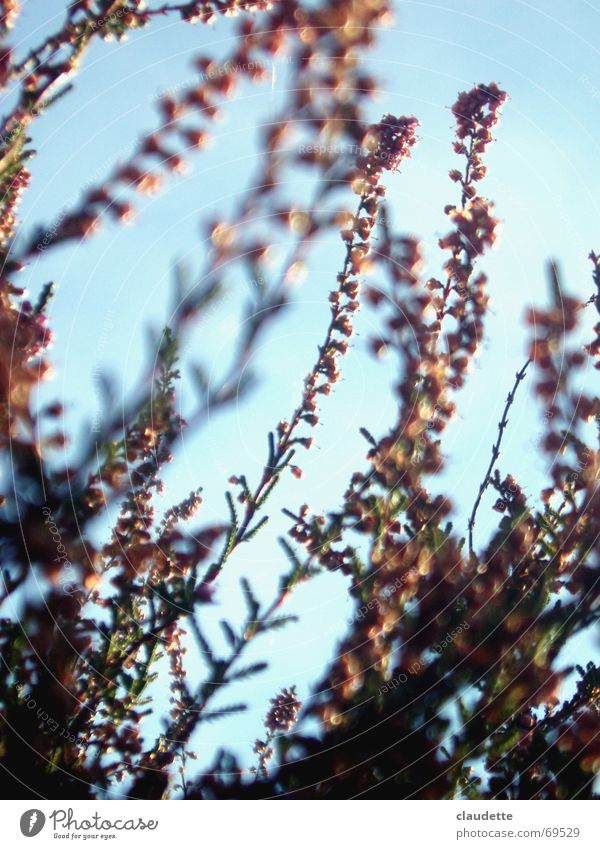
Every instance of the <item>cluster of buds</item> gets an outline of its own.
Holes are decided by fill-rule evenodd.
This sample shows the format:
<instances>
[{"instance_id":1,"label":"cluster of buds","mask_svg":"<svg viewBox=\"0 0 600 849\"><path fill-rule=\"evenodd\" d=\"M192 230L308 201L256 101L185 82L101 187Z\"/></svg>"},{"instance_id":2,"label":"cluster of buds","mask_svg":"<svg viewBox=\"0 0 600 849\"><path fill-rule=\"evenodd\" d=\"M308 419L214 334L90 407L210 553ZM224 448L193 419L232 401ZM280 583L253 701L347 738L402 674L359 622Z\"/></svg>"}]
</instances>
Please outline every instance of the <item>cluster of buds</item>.
<instances>
[{"instance_id":1,"label":"cluster of buds","mask_svg":"<svg viewBox=\"0 0 600 849\"><path fill-rule=\"evenodd\" d=\"M584 773L589 780L600 772L600 744L598 736L598 714L597 707L587 706L577 711L574 717L570 717L558 726L557 733L558 742L557 747L562 756L566 767L574 761L579 764Z\"/></svg>"},{"instance_id":2,"label":"cluster of buds","mask_svg":"<svg viewBox=\"0 0 600 849\"><path fill-rule=\"evenodd\" d=\"M302 402L289 422L284 420L279 423L277 457L281 458L287 448L296 441L309 448L313 440L294 439L296 428L302 420L313 427L319 424L317 394L330 395L333 386L341 377L337 359L348 352L348 339L353 335L353 315L360 309L358 276L368 271L371 234L375 225L381 200L385 195L385 188L378 183L382 173L380 144L384 144L388 152L394 147L394 158L386 158L387 168L397 168L401 160L410 155L410 150L415 142L416 119L398 118L386 114L381 124L373 125L369 133L377 141L369 155L358 159L358 174L353 183L353 188L361 197L355 214L341 213L337 219L341 227L341 235L346 247L346 255L342 271L337 276L338 287L329 296L331 318L326 338L320 349L320 355L314 367L305 379ZM301 470L295 466L293 470L297 477L301 476Z\"/></svg>"},{"instance_id":3,"label":"cluster of buds","mask_svg":"<svg viewBox=\"0 0 600 849\"><path fill-rule=\"evenodd\" d=\"M145 0L132 0L126 9L119 7L108 14L105 12L91 17L91 21L110 34L113 28L117 30L138 28L148 23L152 17L166 15L174 11L179 13L181 20L193 24L197 23L210 24L216 20L218 15L234 16L244 12L253 13L267 10L271 4L264 0L224 0L220 3L215 0L190 0L178 4L162 3L148 10ZM85 14L88 21L93 5L93 0L76 0L70 4L69 11L72 21L78 14Z\"/></svg>"},{"instance_id":4,"label":"cluster of buds","mask_svg":"<svg viewBox=\"0 0 600 849\"><path fill-rule=\"evenodd\" d=\"M316 558L320 566L330 571L339 571L345 575L353 575L356 551L349 545L342 549L334 547L341 537L336 533L332 533L326 526L325 516L309 514L309 507L305 504L300 509L297 515L287 510L283 511L295 522L289 530L290 537L305 548L310 557Z\"/></svg>"},{"instance_id":5,"label":"cluster of buds","mask_svg":"<svg viewBox=\"0 0 600 849\"><path fill-rule=\"evenodd\" d=\"M32 421L30 409L31 394L37 384L49 373L50 365L42 356L51 343L53 336L47 325L47 320L42 310L26 300L15 302L15 298L23 297L24 291L10 283L3 272L0 276L0 444L18 436L23 426L30 428Z\"/></svg>"},{"instance_id":6,"label":"cluster of buds","mask_svg":"<svg viewBox=\"0 0 600 849\"><path fill-rule=\"evenodd\" d=\"M182 639L187 632L176 622L167 627L164 632L164 650L169 659L169 666L171 678L171 693L170 702L173 706L171 710L171 717L176 718L182 710L186 710L188 706L187 702L188 690L186 682L186 672L184 662L184 656L188 651L182 644Z\"/></svg>"},{"instance_id":7,"label":"cluster of buds","mask_svg":"<svg viewBox=\"0 0 600 849\"><path fill-rule=\"evenodd\" d=\"M507 475L502 481L499 476L493 481L495 488L500 496L495 503L493 508L496 512L503 513L508 509L512 515L516 515L524 509L526 505L526 498L523 490L512 475Z\"/></svg>"},{"instance_id":8,"label":"cluster of buds","mask_svg":"<svg viewBox=\"0 0 600 849\"><path fill-rule=\"evenodd\" d=\"M158 129L142 138L132 159L118 166L105 182L88 190L79 208L63 215L56 224L39 232L24 254L29 255L36 250L46 249L52 244L76 238L88 237L98 230L102 217L105 212L118 221L127 222L134 216L134 208L131 200L124 198L124 194L131 186L140 194L154 194L160 187L164 178L163 172L182 172L186 166L186 156L190 150L207 146L211 140L207 127L184 125L183 120L187 114L197 113L207 123L219 118L217 100L232 93L234 88L234 73L213 76L209 73L211 65L210 59L198 58L194 64L200 75L199 82L183 89L176 97L170 94L162 95L158 105L162 121Z\"/></svg>"},{"instance_id":9,"label":"cluster of buds","mask_svg":"<svg viewBox=\"0 0 600 849\"><path fill-rule=\"evenodd\" d=\"M297 699L295 687L290 688L285 688L275 697L270 700L272 705L265 718L265 726L271 735L288 732L296 723L302 703Z\"/></svg>"},{"instance_id":10,"label":"cluster of buds","mask_svg":"<svg viewBox=\"0 0 600 849\"><path fill-rule=\"evenodd\" d=\"M464 251L468 258L469 264L487 248L493 246L496 238L498 222L491 213L490 205L483 199L477 198L463 208L449 207L447 213L455 228L452 232L439 240L439 246L445 250L451 250L454 258ZM453 264L445 266L454 276L459 284L466 284L464 276L468 270L468 266L464 262L458 263L453 259Z\"/></svg>"},{"instance_id":11,"label":"cluster of buds","mask_svg":"<svg viewBox=\"0 0 600 849\"><path fill-rule=\"evenodd\" d=\"M255 13L268 10L271 4L268 0L226 0L226 2L215 2L215 0L192 0L180 5L179 9L182 20L192 24L200 23L211 24L216 20L219 14L228 17L237 15L243 12Z\"/></svg>"},{"instance_id":12,"label":"cluster of buds","mask_svg":"<svg viewBox=\"0 0 600 849\"><path fill-rule=\"evenodd\" d=\"M484 178L486 172L482 155L493 138L491 130L499 120L500 109L506 98L506 93L501 90L495 82L487 85L478 85L471 90L460 94L452 109L457 124L454 151L465 158L465 171L454 169L450 171L450 178L462 186L462 201L460 206L448 206L445 211L454 225L453 230L439 241L441 249L450 251L451 256L445 266L448 284L444 289L443 308L438 311L438 319L447 314L446 305L450 291L456 291L463 299L470 295L469 285L475 260L487 248L493 246L497 235L498 221L494 218L492 207L485 199L478 197L476 183Z\"/></svg>"},{"instance_id":13,"label":"cluster of buds","mask_svg":"<svg viewBox=\"0 0 600 849\"><path fill-rule=\"evenodd\" d=\"M460 93L452 109L457 125L456 133L459 140L455 145L457 153L465 153L460 146L460 140L469 140L473 148L473 153L477 155L484 152L489 143L494 139L490 131L499 121L501 109L507 99L506 91L501 90L497 83L493 82L489 84L480 84L469 90ZM471 161L472 168L478 168L482 164L477 158Z\"/></svg>"},{"instance_id":14,"label":"cluster of buds","mask_svg":"<svg viewBox=\"0 0 600 849\"><path fill-rule=\"evenodd\" d=\"M404 160L410 157L412 148L417 142L416 131L420 123L413 117L397 117L387 113L380 122L369 126L362 141L362 152L357 160L356 174L353 184L354 191L375 206L386 193L380 183L384 171L397 171Z\"/></svg>"},{"instance_id":15,"label":"cluster of buds","mask_svg":"<svg viewBox=\"0 0 600 849\"><path fill-rule=\"evenodd\" d=\"M169 531L177 524L181 522L186 522L196 515L202 503L202 499L200 495L200 490L196 490L191 492L188 497L178 504L170 508L165 512L162 523L164 530Z\"/></svg>"},{"instance_id":16,"label":"cluster of buds","mask_svg":"<svg viewBox=\"0 0 600 849\"><path fill-rule=\"evenodd\" d=\"M258 755L258 766L254 768L250 770L258 775L266 775L268 771L268 765L274 755L274 748L266 741L258 739L255 742L253 749L254 753Z\"/></svg>"},{"instance_id":17,"label":"cluster of buds","mask_svg":"<svg viewBox=\"0 0 600 849\"><path fill-rule=\"evenodd\" d=\"M296 723L302 704L297 698L295 687L285 688L275 697L270 700L271 706L265 718L264 723L267 732L265 740L256 739L253 750L258 756L258 766L250 771L259 776L266 777L268 773L268 765L274 756L273 741L278 734L284 734L290 731Z\"/></svg>"},{"instance_id":18,"label":"cluster of buds","mask_svg":"<svg viewBox=\"0 0 600 849\"><path fill-rule=\"evenodd\" d=\"M20 10L19 7L19 0L0 0L0 33L4 33L9 29L13 27Z\"/></svg>"},{"instance_id":19,"label":"cluster of buds","mask_svg":"<svg viewBox=\"0 0 600 849\"><path fill-rule=\"evenodd\" d=\"M360 163L376 184L384 171L398 171L403 161L410 156L411 149L417 141L416 132L420 125L418 120L413 116L407 117L403 116L398 117L388 113L382 117L380 122L371 126L364 141L364 145L369 152Z\"/></svg>"},{"instance_id":20,"label":"cluster of buds","mask_svg":"<svg viewBox=\"0 0 600 849\"><path fill-rule=\"evenodd\" d=\"M432 278L427 284L433 295L432 306L436 314L436 321L432 327L432 351L436 351L445 316L451 316L456 322L455 329L446 335L447 348L451 356L445 381L448 387L456 389L463 385L465 373L469 367L483 335L483 321L487 311L489 298L486 292L487 277L483 274L474 275L474 267L478 258L496 243L499 223L493 213L492 205L477 194L476 183L485 177L486 170L482 161L482 155L492 138L490 130L498 121L500 108L507 96L494 82L486 86L480 85L468 92L462 92L452 109L457 123L454 151L465 158L464 171L450 170L450 178L462 186L461 205L448 205L445 210L452 224L452 230L439 240L439 246L451 254L444 266L446 283Z\"/></svg>"},{"instance_id":21,"label":"cluster of buds","mask_svg":"<svg viewBox=\"0 0 600 849\"><path fill-rule=\"evenodd\" d=\"M17 223L17 217L16 213L23 192L27 187L31 176L28 170L23 167L19 167L16 173L8 176L4 179L0 181L0 196L2 199L2 219L0 223L0 244L6 248L14 236Z\"/></svg>"},{"instance_id":22,"label":"cluster of buds","mask_svg":"<svg viewBox=\"0 0 600 849\"><path fill-rule=\"evenodd\" d=\"M106 447L107 455L97 472L91 475L83 496L83 504L88 515L94 515L103 507L105 499L110 500L125 491L125 496L110 542L104 546L103 554L112 565L122 564L123 568L114 579L115 584L127 585L131 577L150 570L156 559L164 567L169 561L168 556L154 545L151 533L155 511L152 502L153 494L162 490L160 475L163 466L172 460L170 448L181 432L184 422L174 409L175 398L174 383L179 374L176 368L176 344L170 331L165 334L158 356L158 362L149 399L124 434L123 439ZM180 512L188 512L197 505L194 492ZM166 519L173 521L180 511L176 508Z\"/></svg>"},{"instance_id":23,"label":"cluster of buds","mask_svg":"<svg viewBox=\"0 0 600 849\"><path fill-rule=\"evenodd\" d=\"M585 439L577 435L578 428L600 421L600 403L597 397L582 390L577 386L575 375L595 360L597 366L600 332L600 323L593 328L594 337L590 345L565 347L566 334L573 333L580 324L583 309L594 302L593 298L585 303L563 292L557 267L551 263L549 271L554 303L547 309L530 309L527 314L527 320L533 331L529 355L536 368L535 390L546 407L543 447L553 460L552 471L555 489L562 492L566 489L593 492L598 472L598 452L586 444ZM574 462L570 464L560 459L570 448ZM594 265L594 281L597 271L596 255L592 253L590 257Z\"/></svg>"}]
</instances>

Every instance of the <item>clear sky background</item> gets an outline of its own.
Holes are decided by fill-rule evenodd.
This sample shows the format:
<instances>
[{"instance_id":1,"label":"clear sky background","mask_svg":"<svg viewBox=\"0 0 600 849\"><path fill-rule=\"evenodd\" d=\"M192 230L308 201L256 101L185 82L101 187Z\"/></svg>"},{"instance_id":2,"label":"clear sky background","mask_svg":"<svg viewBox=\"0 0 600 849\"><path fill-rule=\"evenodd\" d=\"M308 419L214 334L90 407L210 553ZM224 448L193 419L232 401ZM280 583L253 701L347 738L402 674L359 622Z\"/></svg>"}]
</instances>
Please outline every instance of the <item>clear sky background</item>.
<instances>
[{"instance_id":1,"label":"clear sky background","mask_svg":"<svg viewBox=\"0 0 600 849\"><path fill-rule=\"evenodd\" d=\"M588 250L600 250L599 176L600 96L600 0L455 0L433 3L406 0L397 3L395 24L383 34L369 64L382 81L382 95L373 106L374 121L385 111L419 116L421 142L401 174L387 179L395 220L402 229L421 236L427 246L428 274L439 274L438 237L448 230L442 207L458 198L446 172L458 163L452 151L452 105L459 90L495 79L511 94L486 161L490 169L481 191L494 202L504 224L499 246L480 265L489 274L492 303L487 340L468 386L459 397L459 415L445 435L446 483L456 508L456 525L463 528L485 469L507 392L526 355L525 309L548 302L545 264L550 256L560 261L567 291L587 298L592 292ZM92 417L103 414L93 374L99 368L112 375L123 390L135 383L146 357L145 331L167 323L174 263L182 261L192 274L201 270L206 249L200 221L227 212L257 163L257 128L274 114L287 84L284 62L270 84L241 90L234 103L226 104L214 148L190 159L194 168L186 178L173 177L157 199L139 204L136 220L124 229L106 222L101 233L83 245L69 244L39 256L24 274L34 297L49 279L59 286L49 314L57 337L52 354L56 373L45 394L65 401L73 434L89 436ZM155 96L193 77L189 59L209 45L216 56L226 55L234 28L226 19L209 29L165 18L121 44L98 42L89 53L73 91L36 123L32 184L21 209L28 233L77 201L79 186L110 172L113 162L125 159L139 133L156 125ZM167 478L166 506L202 484L205 498L201 520L227 516L223 494L229 475L242 472L255 482L265 460L266 433L293 410L328 318L327 296L343 257L343 244L334 234L315 251L305 282L295 290L295 305L263 341L254 364L262 379L256 392L188 438ZM365 448L359 426L381 435L392 421L391 367L373 362L366 350L368 317L362 317L361 333L343 365L347 378L324 404L317 449L301 457L303 480L285 479L271 500L271 523L251 546L242 547L229 562L217 596L233 620L241 616L239 578L244 573L265 599L273 598L279 576L288 566L275 540L290 523L277 511L307 502L316 510L336 509L352 470L363 467ZM304 699L332 653L351 611L342 577L327 575L298 590L288 608L302 617L299 624L256 643L255 658L269 657L270 668L244 690L252 709L243 717L204 727L196 742L203 762L223 740L251 762L250 750L271 695L294 683ZM542 414L533 396L530 377L521 390L511 416L498 468L515 474L533 496L544 483L546 458L537 450ZM239 308L249 289L241 273L232 273L225 303L190 341L192 359L200 355L218 371L235 338ZM63 0L26 0L14 40L28 47L59 26ZM597 655L596 646L579 641L567 654L581 663ZM493 525L483 517L493 501L490 493L479 516L479 542ZM184 406L192 396L193 385L185 376L181 388ZM206 615L218 620L223 607ZM241 696L230 690L227 703Z\"/></svg>"}]
</instances>

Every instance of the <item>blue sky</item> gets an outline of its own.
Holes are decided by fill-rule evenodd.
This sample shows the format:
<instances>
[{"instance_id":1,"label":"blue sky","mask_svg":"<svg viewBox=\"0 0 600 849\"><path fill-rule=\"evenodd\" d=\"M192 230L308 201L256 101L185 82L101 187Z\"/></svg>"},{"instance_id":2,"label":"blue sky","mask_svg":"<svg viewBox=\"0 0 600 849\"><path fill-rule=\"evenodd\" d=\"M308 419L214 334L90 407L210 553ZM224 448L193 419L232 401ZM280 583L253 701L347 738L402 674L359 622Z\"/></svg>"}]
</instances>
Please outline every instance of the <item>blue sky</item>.
<instances>
[{"instance_id":1,"label":"blue sky","mask_svg":"<svg viewBox=\"0 0 600 849\"><path fill-rule=\"evenodd\" d=\"M432 3L398 1L394 26L384 32L369 65L382 81L382 94L372 108L375 121L383 111L419 116L421 141L402 173L388 178L389 198L399 227L424 239L430 274L438 273L440 255L435 243L447 228L442 207L456 200L456 188L446 176L457 160L451 150L452 118L449 108L459 90L495 79L511 94L486 161L491 171L482 186L504 223L499 245L480 265L489 274L492 303L487 340L469 384L459 397L459 414L443 443L448 460L445 478L463 526L485 468L506 394L525 357L527 330L522 319L529 305L547 303L545 264L551 256L561 265L567 290L586 298L592 291L587 252L600 249L599 215L600 59L595 37L600 21L600 2L581 0L460 0ZM168 316L174 262L199 273L206 248L199 223L211 214L226 213L251 172L257 156L257 127L273 115L287 83L283 62L272 84L242 91L225 109L213 149L191 159L191 174L173 178L157 199L140 204L136 220L124 229L110 224L85 245L70 244L39 256L24 274L34 297L48 279L59 285L50 313L57 339L52 353L56 374L46 393L66 402L74 435L87 434L99 404L93 373L102 368L127 388L139 374L146 355L146 328L161 328ZM114 161L125 159L139 133L156 125L156 94L193 78L189 58L208 47L225 56L233 30L225 20L210 30L165 18L121 44L98 42L89 54L73 91L36 124L32 185L21 208L26 230L54 219L63 207L74 205L80 185L108 174ZM242 472L255 481L265 460L266 432L294 408L302 378L311 364L328 316L326 299L343 256L343 244L334 236L316 248L305 282L295 292L295 306L262 342L255 365L262 379L253 395L185 440L181 454L168 475L167 505L201 484L204 488L203 519L226 516L223 494L228 476ZM369 319L366 315L345 367L348 377L324 404L317 449L300 458L305 477L283 482L271 502L271 523L256 542L231 558L218 597L234 619L240 612L238 580L245 573L264 598L271 598L286 563L275 540L288 524L277 509L308 503L317 511L336 507L352 470L362 467L364 442L357 429L364 425L378 435L392 422L393 404L388 390L392 367L374 363L365 350ZM299 590L289 607L302 622L256 644L257 657L269 656L272 666L246 692L253 704L245 718L207 726L198 739L201 757L224 739L239 752L249 752L269 699L280 687L297 683L302 697L317 679L350 613L343 579L328 574ZM529 379L521 389L505 440L499 469L515 474L533 495L544 481L545 459L535 448L543 411L536 404ZM223 305L190 341L190 355L202 354L217 371L233 342L240 300L247 294L247 282L233 273ZM26 0L15 38L25 45L38 41L65 4L56 0ZM596 647L579 644L570 655L582 663ZM185 377L181 389L184 406L194 389ZM487 528L482 509L478 533L481 541ZM301 178L289 192L303 192Z\"/></svg>"}]
</instances>

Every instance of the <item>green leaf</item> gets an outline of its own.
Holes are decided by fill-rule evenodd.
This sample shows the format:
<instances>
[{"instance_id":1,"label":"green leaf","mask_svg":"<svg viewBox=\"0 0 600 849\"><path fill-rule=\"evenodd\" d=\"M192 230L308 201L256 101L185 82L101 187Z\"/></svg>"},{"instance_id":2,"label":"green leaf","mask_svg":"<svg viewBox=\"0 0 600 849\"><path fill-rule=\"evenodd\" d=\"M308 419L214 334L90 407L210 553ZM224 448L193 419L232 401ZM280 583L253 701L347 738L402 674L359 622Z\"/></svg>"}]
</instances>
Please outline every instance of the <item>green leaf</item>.
<instances>
[{"instance_id":1,"label":"green leaf","mask_svg":"<svg viewBox=\"0 0 600 849\"><path fill-rule=\"evenodd\" d=\"M274 630L278 630L290 623L298 621L298 617L294 615L289 615L287 616L283 616L268 620L267 622L261 622L257 630L261 633Z\"/></svg>"},{"instance_id":2,"label":"green leaf","mask_svg":"<svg viewBox=\"0 0 600 849\"><path fill-rule=\"evenodd\" d=\"M202 632L197 622L196 618L192 616L190 619L194 635L199 645L201 650L204 654L206 659L212 661L215 656L214 652L208 641Z\"/></svg>"},{"instance_id":3,"label":"green leaf","mask_svg":"<svg viewBox=\"0 0 600 849\"><path fill-rule=\"evenodd\" d=\"M268 441L269 447L267 467L271 470L274 466L275 458L275 445L274 436L273 432L269 432L268 437Z\"/></svg>"},{"instance_id":4,"label":"green leaf","mask_svg":"<svg viewBox=\"0 0 600 849\"><path fill-rule=\"evenodd\" d=\"M277 472L280 472L286 468L289 464L293 458L295 454L295 449L291 449L288 453L283 459L280 464L276 468Z\"/></svg>"},{"instance_id":5,"label":"green leaf","mask_svg":"<svg viewBox=\"0 0 600 849\"><path fill-rule=\"evenodd\" d=\"M281 577L279 589L281 593L289 591L305 576L306 572L305 566L299 559L294 551L285 538L279 538L279 542L292 566L291 572Z\"/></svg>"},{"instance_id":6,"label":"green leaf","mask_svg":"<svg viewBox=\"0 0 600 849\"><path fill-rule=\"evenodd\" d=\"M229 623L225 620L221 620L220 625L225 635L225 638L231 648L236 648L238 640L235 633Z\"/></svg>"},{"instance_id":7,"label":"green leaf","mask_svg":"<svg viewBox=\"0 0 600 849\"><path fill-rule=\"evenodd\" d=\"M360 427L359 430L360 434L367 440L372 447L377 447L377 443L375 439L369 431L364 427Z\"/></svg>"},{"instance_id":8,"label":"green leaf","mask_svg":"<svg viewBox=\"0 0 600 849\"><path fill-rule=\"evenodd\" d=\"M265 662L256 662L256 663L243 667L236 671L232 671L226 680L226 683L246 679L262 672L268 668L268 664Z\"/></svg>"},{"instance_id":9,"label":"green leaf","mask_svg":"<svg viewBox=\"0 0 600 849\"><path fill-rule=\"evenodd\" d=\"M241 585L249 615L249 619L254 621L258 618L258 614L260 607L260 605L253 593L248 581L244 576L240 580Z\"/></svg>"},{"instance_id":10,"label":"green leaf","mask_svg":"<svg viewBox=\"0 0 600 849\"><path fill-rule=\"evenodd\" d=\"M125 688L130 692L134 683L134 679L133 676L126 672L121 672L121 680Z\"/></svg>"},{"instance_id":11,"label":"green leaf","mask_svg":"<svg viewBox=\"0 0 600 849\"><path fill-rule=\"evenodd\" d=\"M244 495L247 500L251 502L253 499L252 494L248 485L245 475L239 475L239 482L241 486Z\"/></svg>"},{"instance_id":12,"label":"green leaf","mask_svg":"<svg viewBox=\"0 0 600 849\"><path fill-rule=\"evenodd\" d=\"M202 712L199 716L199 722L211 722L238 713L243 712L247 710L247 705L243 703L239 703L224 707L218 710Z\"/></svg>"},{"instance_id":13,"label":"green leaf","mask_svg":"<svg viewBox=\"0 0 600 849\"><path fill-rule=\"evenodd\" d=\"M45 311L48 305L55 295L55 284L52 282L48 282L43 287L34 309L34 312L39 315Z\"/></svg>"},{"instance_id":14,"label":"green leaf","mask_svg":"<svg viewBox=\"0 0 600 849\"><path fill-rule=\"evenodd\" d=\"M264 516L257 524L253 529L247 531L243 538L243 541L248 541L255 537L263 527L267 524L269 520L269 516Z\"/></svg>"},{"instance_id":15,"label":"green leaf","mask_svg":"<svg viewBox=\"0 0 600 849\"><path fill-rule=\"evenodd\" d=\"M235 506L231 493L228 490L225 494L226 499L230 513L231 521L232 526L237 530L239 523L238 515Z\"/></svg>"}]
</instances>

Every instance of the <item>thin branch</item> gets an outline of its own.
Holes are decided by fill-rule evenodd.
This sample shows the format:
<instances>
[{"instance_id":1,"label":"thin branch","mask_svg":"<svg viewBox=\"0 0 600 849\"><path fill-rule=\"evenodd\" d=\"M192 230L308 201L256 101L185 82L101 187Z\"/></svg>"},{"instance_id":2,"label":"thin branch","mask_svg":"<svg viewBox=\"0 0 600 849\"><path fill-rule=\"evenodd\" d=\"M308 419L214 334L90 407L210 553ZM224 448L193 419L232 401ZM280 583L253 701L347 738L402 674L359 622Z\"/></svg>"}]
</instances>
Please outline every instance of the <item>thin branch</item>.
<instances>
[{"instance_id":1,"label":"thin branch","mask_svg":"<svg viewBox=\"0 0 600 849\"><path fill-rule=\"evenodd\" d=\"M508 421L508 415L516 394L519 385L523 380L526 374L527 369L531 362L530 357L516 374L514 384L507 397L501 420L498 424L498 435L492 449L492 455L484 478L480 485L476 499L472 509L468 524L469 550L470 554L474 554L473 541L473 534L477 513L484 493L489 485L496 462L500 454L500 448L503 437Z\"/></svg>"}]
</instances>

